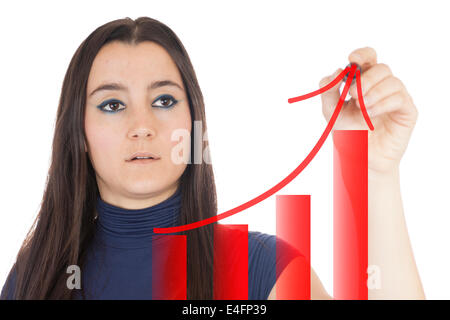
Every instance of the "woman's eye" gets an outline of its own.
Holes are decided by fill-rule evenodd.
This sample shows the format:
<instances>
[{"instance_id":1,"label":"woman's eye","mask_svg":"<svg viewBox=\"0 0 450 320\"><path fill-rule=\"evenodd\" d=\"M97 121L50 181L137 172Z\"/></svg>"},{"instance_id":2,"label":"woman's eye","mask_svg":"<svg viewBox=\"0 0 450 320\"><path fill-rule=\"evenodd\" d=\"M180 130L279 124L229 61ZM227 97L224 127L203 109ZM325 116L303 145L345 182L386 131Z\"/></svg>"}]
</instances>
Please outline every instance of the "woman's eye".
<instances>
[{"instance_id":1,"label":"woman's eye","mask_svg":"<svg viewBox=\"0 0 450 320\"><path fill-rule=\"evenodd\" d=\"M121 111L126 108L125 107L123 103L119 101L114 99L115 100L108 100L104 102L100 105L98 107L100 110L104 112L115 113L119 111ZM169 95L161 95L161 96L157 98L153 104L153 106L168 109L174 106L178 101L173 96ZM122 105L122 107L119 106Z\"/></svg>"},{"instance_id":2,"label":"woman's eye","mask_svg":"<svg viewBox=\"0 0 450 320\"><path fill-rule=\"evenodd\" d=\"M156 99L153 105L155 105L158 107L166 108L170 108L174 106L178 101L173 97L170 95L162 95ZM171 99L174 102L170 103ZM160 101L160 103L155 103L158 101Z\"/></svg>"},{"instance_id":3,"label":"woman's eye","mask_svg":"<svg viewBox=\"0 0 450 320\"><path fill-rule=\"evenodd\" d=\"M123 105L122 103L116 100L112 100L110 101L106 101L101 105L97 107L102 111L107 112L115 112L123 110L125 108L121 108L118 106Z\"/></svg>"}]
</instances>

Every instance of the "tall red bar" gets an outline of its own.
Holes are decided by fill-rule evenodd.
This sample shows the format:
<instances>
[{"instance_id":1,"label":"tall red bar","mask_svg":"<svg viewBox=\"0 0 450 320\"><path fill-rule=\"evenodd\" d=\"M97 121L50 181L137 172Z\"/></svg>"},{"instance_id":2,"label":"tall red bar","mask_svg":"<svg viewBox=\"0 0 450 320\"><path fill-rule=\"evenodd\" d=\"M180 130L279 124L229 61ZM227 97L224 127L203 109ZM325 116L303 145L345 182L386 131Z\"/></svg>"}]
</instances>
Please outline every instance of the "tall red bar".
<instances>
[{"instance_id":1,"label":"tall red bar","mask_svg":"<svg viewBox=\"0 0 450 320\"><path fill-rule=\"evenodd\" d=\"M333 135L333 161L334 165L333 170L334 188L333 192L334 210L333 234L334 266L334 290L334 298L344 300L368 300L367 276L368 254L368 136L367 130L334 130Z\"/></svg>"},{"instance_id":2,"label":"tall red bar","mask_svg":"<svg viewBox=\"0 0 450 320\"><path fill-rule=\"evenodd\" d=\"M152 300L187 300L187 242L186 235L157 235L153 237L152 246Z\"/></svg>"},{"instance_id":3,"label":"tall red bar","mask_svg":"<svg viewBox=\"0 0 450 320\"><path fill-rule=\"evenodd\" d=\"M276 269L277 279L280 274L283 276L277 280L276 295L277 300L311 300L311 286L310 281L311 277L310 256L310 195L276 195L276 233L277 237L285 241L298 252L301 259L287 270L283 270L284 264L278 262L282 261L284 257L291 257L293 251L283 245L277 238L276 249Z\"/></svg>"},{"instance_id":4,"label":"tall red bar","mask_svg":"<svg viewBox=\"0 0 450 320\"><path fill-rule=\"evenodd\" d=\"M230 225L214 224L214 242L213 295L213 300L248 300L248 225Z\"/></svg>"}]
</instances>

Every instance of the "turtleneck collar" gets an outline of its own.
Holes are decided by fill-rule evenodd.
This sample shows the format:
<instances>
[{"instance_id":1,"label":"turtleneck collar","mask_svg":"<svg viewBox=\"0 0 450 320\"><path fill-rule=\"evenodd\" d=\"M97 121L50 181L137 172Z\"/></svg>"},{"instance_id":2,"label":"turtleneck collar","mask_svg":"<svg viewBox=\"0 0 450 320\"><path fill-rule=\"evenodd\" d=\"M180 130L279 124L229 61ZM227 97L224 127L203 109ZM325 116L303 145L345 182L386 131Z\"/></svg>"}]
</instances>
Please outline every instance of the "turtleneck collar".
<instances>
[{"instance_id":1,"label":"turtleneck collar","mask_svg":"<svg viewBox=\"0 0 450 320\"><path fill-rule=\"evenodd\" d=\"M97 222L97 235L105 245L118 248L142 248L151 246L154 227L171 227L177 225L181 206L181 190L179 187L176 192L169 198L153 206L141 209L125 209L109 204L102 200L99 195L96 206L98 215Z\"/></svg>"}]
</instances>

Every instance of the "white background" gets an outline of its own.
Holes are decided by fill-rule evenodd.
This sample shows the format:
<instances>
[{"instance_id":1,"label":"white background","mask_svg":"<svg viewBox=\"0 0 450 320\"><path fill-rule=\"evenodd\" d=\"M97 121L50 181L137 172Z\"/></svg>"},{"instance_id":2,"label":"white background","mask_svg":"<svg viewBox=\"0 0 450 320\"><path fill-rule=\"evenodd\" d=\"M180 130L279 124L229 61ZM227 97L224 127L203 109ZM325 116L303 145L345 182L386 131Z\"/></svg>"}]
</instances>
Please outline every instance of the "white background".
<instances>
[{"instance_id":1,"label":"white background","mask_svg":"<svg viewBox=\"0 0 450 320\"><path fill-rule=\"evenodd\" d=\"M2 107L0 131L2 154L0 158L0 287L6 278L22 242L38 211L49 164L54 123L62 82L70 60L78 46L94 29L107 22L118 18L148 16L167 24L181 39L191 58L205 99L209 141L217 186L220 213L235 207L262 193L283 179L304 159L323 131L326 124L321 112L320 96L289 105L286 99L317 90L320 79L347 65L350 52L360 47L371 46L377 51L378 61L389 65L394 74L405 84L419 111L419 118L407 151L401 163L401 187L407 227L427 299L449 299L450 242L449 191L449 135L447 126L450 114L448 95L450 56L448 36L450 30L448 1L274 1L270 2L256 1L109 1L27 1L1 2L0 7L0 87ZM312 163L291 183L277 194L311 194L312 220L312 264L328 292L332 294L332 147L331 135ZM221 222L249 224L249 229L275 234L275 196Z\"/></svg>"}]
</instances>

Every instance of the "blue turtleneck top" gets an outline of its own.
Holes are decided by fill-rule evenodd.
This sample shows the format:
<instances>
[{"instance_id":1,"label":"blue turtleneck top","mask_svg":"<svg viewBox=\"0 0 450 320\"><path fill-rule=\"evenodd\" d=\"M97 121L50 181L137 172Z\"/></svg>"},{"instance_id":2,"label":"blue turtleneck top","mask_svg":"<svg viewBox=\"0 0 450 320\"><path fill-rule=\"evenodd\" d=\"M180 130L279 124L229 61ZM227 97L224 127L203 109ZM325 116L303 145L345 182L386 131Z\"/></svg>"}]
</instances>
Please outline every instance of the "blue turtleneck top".
<instances>
[{"instance_id":1,"label":"blue turtleneck top","mask_svg":"<svg viewBox=\"0 0 450 320\"><path fill-rule=\"evenodd\" d=\"M98 196L97 203L97 216L94 237L88 249L86 261L81 271L81 283L87 299L152 299L152 271L150 267L152 263L152 245L153 227L169 227L177 225L181 206L181 189L179 188L172 196L156 205L142 209L125 209L107 203ZM287 247L283 252L292 252L281 257L276 262L276 236L254 231L248 231L248 300L262 300L267 298L276 281L276 264L283 269L295 255L287 243L280 242ZM16 275L13 267L7 279L11 289L6 294L3 287L2 294L6 295L6 299L12 299ZM78 290L74 289L74 299L83 299Z\"/></svg>"}]
</instances>

